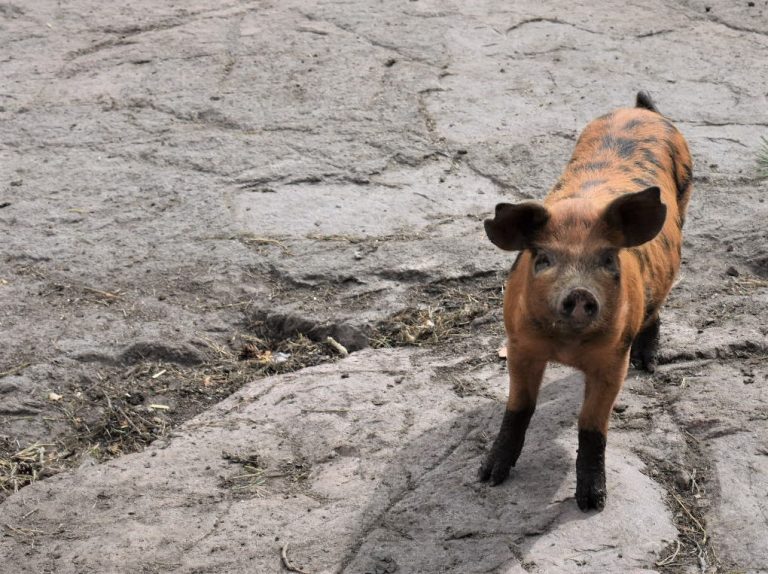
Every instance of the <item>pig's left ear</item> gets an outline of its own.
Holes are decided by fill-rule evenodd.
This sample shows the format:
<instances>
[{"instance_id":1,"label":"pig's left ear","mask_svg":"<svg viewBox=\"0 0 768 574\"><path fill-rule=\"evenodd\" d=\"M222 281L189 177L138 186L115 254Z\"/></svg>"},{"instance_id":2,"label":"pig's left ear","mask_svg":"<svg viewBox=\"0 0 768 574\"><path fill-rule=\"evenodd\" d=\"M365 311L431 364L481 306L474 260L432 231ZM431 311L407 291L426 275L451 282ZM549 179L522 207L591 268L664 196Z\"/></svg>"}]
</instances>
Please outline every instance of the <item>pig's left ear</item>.
<instances>
[{"instance_id":1,"label":"pig's left ear","mask_svg":"<svg viewBox=\"0 0 768 574\"><path fill-rule=\"evenodd\" d=\"M660 189L655 186L639 192L624 194L609 204L602 217L608 228L608 239L618 247L631 247L640 245L654 238L661 230L665 221L667 209L660 197Z\"/></svg>"},{"instance_id":2,"label":"pig's left ear","mask_svg":"<svg viewBox=\"0 0 768 574\"><path fill-rule=\"evenodd\" d=\"M529 246L531 242L546 224L549 218L549 213L543 205L533 202L526 202L514 205L506 203L496 204L494 219L485 219L484 226L488 238L498 247L505 250L514 251L522 250Z\"/></svg>"}]
</instances>

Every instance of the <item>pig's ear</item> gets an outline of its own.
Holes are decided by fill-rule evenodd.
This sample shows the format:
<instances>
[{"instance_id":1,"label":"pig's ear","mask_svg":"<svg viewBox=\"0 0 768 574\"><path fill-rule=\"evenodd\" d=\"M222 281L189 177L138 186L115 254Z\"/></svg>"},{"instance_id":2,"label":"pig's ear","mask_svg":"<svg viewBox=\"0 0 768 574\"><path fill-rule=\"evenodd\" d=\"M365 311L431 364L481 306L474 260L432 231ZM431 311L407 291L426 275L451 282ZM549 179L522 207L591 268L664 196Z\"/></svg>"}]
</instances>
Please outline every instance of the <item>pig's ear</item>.
<instances>
[{"instance_id":1,"label":"pig's ear","mask_svg":"<svg viewBox=\"0 0 768 574\"><path fill-rule=\"evenodd\" d=\"M631 247L640 245L654 238L661 230L665 221L667 209L660 197L660 189L654 186L639 192L625 194L610 203L603 215L603 219L607 225L608 229L609 240L619 247Z\"/></svg>"},{"instance_id":2,"label":"pig's ear","mask_svg":"<svg viewBox=\"0 0 768 574\"><path fill-rule=\"evenodd\" d=\"M496 205L494 218L485 220L484 225L486 233L491 242L500 248L506 250L515 251L525 249L546 224L549 218L549 213L545 207L535 202L526 202L516 205L501 203Z\"/></svg>"}]
</instances>

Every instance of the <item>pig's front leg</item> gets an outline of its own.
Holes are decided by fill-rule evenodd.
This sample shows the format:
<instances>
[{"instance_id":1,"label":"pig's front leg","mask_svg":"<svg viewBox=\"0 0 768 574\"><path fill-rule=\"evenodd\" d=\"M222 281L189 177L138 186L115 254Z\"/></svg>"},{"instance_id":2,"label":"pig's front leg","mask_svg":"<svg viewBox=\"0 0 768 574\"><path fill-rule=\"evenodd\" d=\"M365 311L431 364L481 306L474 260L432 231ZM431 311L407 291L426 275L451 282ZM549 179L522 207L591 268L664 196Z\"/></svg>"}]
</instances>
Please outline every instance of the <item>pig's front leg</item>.
<instances>
[{"instance_id":1,"label":"pig's front leg","mask_svg":"<svg viewBox=\"0 0 768 574\"><path fill-rule=\"evenodd\" d=\"M614 402L623 384L628 368L628 355L613 363L586 373L585 396L579 420L579 429L578 438L579 442L576 466L577 474L576 501L580 509L584 511L592 509L603 510L606 498L605 457L606 440L610 416Z\"/></svg>"},{"instance_id":2,"label":"pig's front leg","mask_svg":"<svg viewBox=\"0 0 768 574\"><path fill-rule=\"evenodd\" d=\"M509 352L508 359L510 382L509 396L503 420L499 433L481 467L478 474L481 481L490 481L493 486L501 483L508 477L511 467L515 465L523 447L527 427L535 409L536 402L546 363L540 360L532 360Z\"/></svg>"}]
</instances>

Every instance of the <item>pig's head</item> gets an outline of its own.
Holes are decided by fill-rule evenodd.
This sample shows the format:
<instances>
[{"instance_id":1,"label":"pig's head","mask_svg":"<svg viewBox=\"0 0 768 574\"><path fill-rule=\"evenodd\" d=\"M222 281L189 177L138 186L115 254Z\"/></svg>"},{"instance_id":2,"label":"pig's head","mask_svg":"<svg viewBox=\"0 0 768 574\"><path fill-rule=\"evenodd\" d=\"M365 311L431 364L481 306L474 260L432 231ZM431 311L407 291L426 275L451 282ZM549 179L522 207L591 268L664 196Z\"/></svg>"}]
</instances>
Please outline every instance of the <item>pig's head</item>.
<instances>
[{"instance_id":1,"label":"pig's head","mask_svg":"<svg viewBox=\"0 0 768 574\"><path fill-rule=\"evenodd\" d=\"M617 311L622 272L619 254L621 249L640 245L654 238L662 229L666 215L666 207L661 201L659 187L651 187L643 191L621 195L607 203L597 204L594 199L576 197L566 198L547 206L534 202L515 204L497 204L494 218L485 221L485 230L490 240L501 249L513 251L525 250L530 253L529 265L519 271L525 273L525 312L539 329L555 334L585 334L598 331L602 325L610 324Z\"/></svg>"}]
</instances>

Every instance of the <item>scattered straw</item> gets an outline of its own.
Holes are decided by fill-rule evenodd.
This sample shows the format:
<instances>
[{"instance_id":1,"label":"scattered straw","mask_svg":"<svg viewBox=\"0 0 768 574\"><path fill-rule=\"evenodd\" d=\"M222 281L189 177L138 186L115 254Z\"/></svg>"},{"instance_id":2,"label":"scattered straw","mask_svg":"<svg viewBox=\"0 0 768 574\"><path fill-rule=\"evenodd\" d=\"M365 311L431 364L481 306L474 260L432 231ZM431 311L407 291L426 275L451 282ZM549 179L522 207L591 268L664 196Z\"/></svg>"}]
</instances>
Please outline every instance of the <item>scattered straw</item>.
<instances>
[{"instance_id":1,"label":"scattered straw","mask_svg":"<svg viewBox=\"0 0 768 574\"><path fill-rule=\"evenodd\" d=\"M373 347L417 346L439 343L446 339L463 334L471 320L481 315L486 311L485 307L469 300L466 304L456 309L448 309L440 307L416 308L407 309L396 314L379 324L370 342Z\"/></svg>"},{"instance_id":2,"label":"scattered straw","mask_svg":"<svg viewBox=\"0 0 768 574\"><path fill-rule=\"evenodd\" d=\"M286 255L290 255L291 253L287 246L280 241L272 238L255 236L255 235L248 233L242 233L235 238L247 245L274 245L279 247Z\"/></svg>"},{"instance_id":3,"label":"scattered straw","mask_svg":"<svg viewBox=\"0 0 768 574\"><path fill-rule=\"evenodd\" d=\"M56 451L46 449L55 445L49 444L42 444L36 443L25 448L8 455L0 455L0 491L8 493L16 492L21 488L42 478L56 473L61 469L57 467L58 455Z\"/></svg>"},{"instance_id":4,"label":"scattered straw","mask_svg":"<svg viewBox=\"0 0 768 574\"><path fill-rule=\"evenodd\" d=\"M680 498L673 491L669 494L671 494L681 507L690 519L695 523L703 537L700 543L705 545L708 539L708 534L706 530L699 521L698 519L693 516L693 515Z\"/></svg>"},{"instance_id":5,"label":"scattered straw","mask_svg":"<svg viewBox=\"0 0 768 574\"><path fill-rule=\"evenodd\" d=\"M258 454L241 454L224 451L221 457L231 463L242 465L243 472L224 479L221 485L239 494L248 493L260 497L264 496L266 492L265 486L267 477Z\"/></svg>"},{"instance_id":6,"label":"scattered straw","mask_svg":"<svg viewBox=\"0 0 768 574\"><path fill-rule=\"evenodd\" d=\"M667 557L662 560L655 562L656 566L665 566L671 564L679 554L681 548L681 544L679 540L676 540L676 547L673 553Z\"/></svg>"},{"instance_id":7,"label":"scattered straw","mask_svg":"<svg viewBox=\"0 0 768 574\"><path fill-rule=\"evenodd\" d=\"M23 363L18 365L0 373L0 378L17 374L25 369L31 365L31 363Z\"/></svg>"},{"instance_id":8,"label":"scattered straw","mask_svg":"<svg viewBox=\"0 0 768 574\"><path fill-rule=\"evenodd\" d=\"M761 136L762 145L758 153L757 159L758 167L758 172L761 177L768 177L768 138Z\"/></svg>"},{"instance_id":9,"label":"scattered straw","mask_svg":"<svg viewBox=\"0 0 768 574\"><path fill-rule=\"evenodd\" d=\"M27 537L46 533L44 531L35 529L30 529L19 527L15 527L8 524L3 525L13 534Z\"/></svg>"},{"instance_id":10,"label":"scattered straw","mask_svg":"<svg viewBox=\"0 0 768 574\"><path fill-rule=\"evenodd\" d=\"M345 357L349 356L349 351L340 343L330 336L326 337L326 341L334 350L338 352L340 356Z\"/></svg>"},{"instance_id":11,"label":"scattered straw","mask_svg":"<svg viewBox=\"0 0 768 574\"><path fill-rule=\"evenodd\" d=\"M121 297L121 293L115 292L115 293L93 288L86 286L82 286L81 288L86 291L88 291L106 298L109 299L116 299Z\"/></svg>"}]
</instances>

